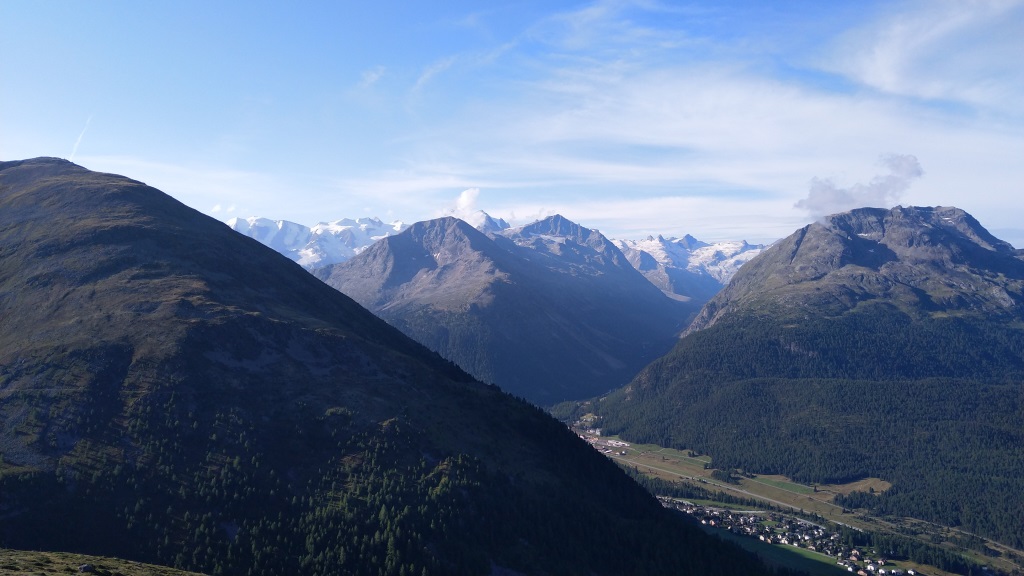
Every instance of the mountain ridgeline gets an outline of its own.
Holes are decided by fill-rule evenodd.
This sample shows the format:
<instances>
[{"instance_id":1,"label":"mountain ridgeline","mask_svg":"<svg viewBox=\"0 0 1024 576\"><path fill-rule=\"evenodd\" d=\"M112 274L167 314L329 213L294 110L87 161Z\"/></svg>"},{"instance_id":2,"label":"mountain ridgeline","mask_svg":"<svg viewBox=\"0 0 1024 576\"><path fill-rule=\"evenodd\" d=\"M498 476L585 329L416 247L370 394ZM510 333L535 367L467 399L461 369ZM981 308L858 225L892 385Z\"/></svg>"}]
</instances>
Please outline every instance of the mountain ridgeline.
<instances>
[{"instance_id":1,"label":"mountain ridgeline","mask_svg":"<svg viewBox=\"0 0 1024 576\"><path fill-rule=\"evenodd\" d=\"M492 228L488 235L459 219L449 217L415 224L402 233L377 242L358 255L342 263L314 270L315 274L412 337L484 381L499 385L502 389L542 405L604 393L629 381L644 366L670 350L681 330L696 311L696 305L669 297L634 269L620 250L602 235L557 215L520 228Z\"/></svg>"},{"instance_id":2,"label":"mountain ridgeline","mask_svg":"<svg viewBox=\"0 0 1024 576\"><path fill-rule=\"evenodd\" d=\"M784 474L806 482L843 482L871 476L890 480L895 486L881 495L854 494L839 502L881 513L919 517L991 537L1019 548L1024 544L1024 451L1024 258L1022 252L993 237L973 217L956 208L861 209L829 217L779 241L739 270L728 287L707 303L674 350L645 369L627 386L596 402L560 407L562 417L574 410L597 411L607 432L712 454L715 467Z\"/></svg>"},{"instance_id":3,"label":"mountain ridgeline","mask_svg":"<svg viewBox=\"0 0 1024 576\"><path fill-rule=\"evenodd\" d=\"M480 574L502 572L561 574L751 574L765 571L746 555L679 522L611 463L542 411L472 378L278 254L135 180L89 171L63 160L42 159L0 163L0 478L0 546L116 555L215 574ZM450 248L469 250L481 237L466 233L467 243Z\"/></svg>"},{"instance_id":4,"label":"mountain ridgeline","mask_svg":"<svg viewBox=\"0 0 1024 576\"><path fill-rule=\"evenodd\" d=\"M825 222L813 224L776 243L757 260L757 265L743 267L733 282L707 304L689 331L708 327L733 310L751 312L771 310L773 314L799 316L805 310L817 315L843 314L862 305L884 302L915 318L942 316L1024 318L1023 252L992 236L972 216L957 208L898 207L891 210L865 208L829 217Z\"/></svg>"}]
</instances>

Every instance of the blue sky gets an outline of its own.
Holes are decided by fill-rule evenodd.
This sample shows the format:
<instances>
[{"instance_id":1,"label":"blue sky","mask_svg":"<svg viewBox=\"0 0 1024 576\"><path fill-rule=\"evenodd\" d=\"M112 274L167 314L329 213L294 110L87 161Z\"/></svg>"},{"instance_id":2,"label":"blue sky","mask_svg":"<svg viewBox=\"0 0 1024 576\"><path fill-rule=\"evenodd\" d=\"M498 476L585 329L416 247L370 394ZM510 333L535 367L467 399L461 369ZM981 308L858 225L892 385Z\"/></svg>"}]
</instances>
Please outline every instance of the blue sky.
<instances>
[{"instance_id":1,"label":"blue sky","mask_svg":"<svg viewBox=\"0 0 1024 576\"><path fill-rule=\"evenodd\" d=\"M5 0L0 5L0 160L53 155L143 181L216 218L262 216L307 224L363 215L412 222L479 208L519 225L557 212L615 238L692 234L703 240L781 238L821 215L858 206L956 205L969 211L998 236L1024 248L1024 0L871 2L639 1L344 2L48 2Z\"/></svg>"}]
</instances>

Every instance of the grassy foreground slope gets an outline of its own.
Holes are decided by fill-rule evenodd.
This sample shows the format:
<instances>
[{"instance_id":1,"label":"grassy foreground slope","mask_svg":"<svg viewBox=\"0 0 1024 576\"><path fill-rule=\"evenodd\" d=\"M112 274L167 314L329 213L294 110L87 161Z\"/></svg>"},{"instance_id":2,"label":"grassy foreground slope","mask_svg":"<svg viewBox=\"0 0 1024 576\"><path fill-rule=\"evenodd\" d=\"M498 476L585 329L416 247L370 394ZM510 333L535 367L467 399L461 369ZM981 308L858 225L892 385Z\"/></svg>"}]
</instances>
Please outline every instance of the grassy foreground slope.
<instances>
[{"instance_id":1,"label":"grassy foreground slope","mask_svg":"<svg viewBox=\"0 0 1024 576\"><path fill-rule=\"evenodd\" d=\"M130 561L122 559L61 552L29 551L0 549L0 575L9 576L65 576L71 573L90 573L99 576L197 576L197 573L161 566ZM93 569L89 572L80 572L81 569L89 570L88 566Z\"/></svg>"}]
</instances>

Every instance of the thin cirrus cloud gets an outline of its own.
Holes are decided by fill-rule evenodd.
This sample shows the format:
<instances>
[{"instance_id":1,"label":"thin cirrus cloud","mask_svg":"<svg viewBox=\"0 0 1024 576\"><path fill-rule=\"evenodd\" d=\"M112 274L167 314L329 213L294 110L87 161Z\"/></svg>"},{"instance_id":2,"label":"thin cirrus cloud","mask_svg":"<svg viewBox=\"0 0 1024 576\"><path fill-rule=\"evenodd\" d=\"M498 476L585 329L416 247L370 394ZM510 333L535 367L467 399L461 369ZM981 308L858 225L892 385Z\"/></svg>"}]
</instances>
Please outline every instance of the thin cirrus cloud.
<instances>
[{"instance_id":1,"label":"thin cirrus cloud","mask_svg":"<svg viewBox=\"0 0 1024 576\"><path fill-rule=\"evenodd\" d=\"M824 197L824 182L835 192L855 190L890 172L877 159L893 154L914 156L923 170L898 193L875 197L874 202L959 205L994 230L1020 229L1019 183L1024 181L1024 69L1018 56L1024 52L1024 0L905 0L856 3L662 2L655 0L597 0L581 4L564 2L502 4L477 12L429 6L410 12L368 7L365 19L313 19L315 11L286 10L298 25L282 61L268 60L262 74L225 82L217 71L237 68L220 35L198 36L188 42L210 56L200 67L180 65L181 82L118 76L124 49L100 29L82 37L72 23L45 36L60 46L105 41L109 75L82 89L57 74L44 102L29 91L48 61L12 70L0 115L11 138L0 141L0 152L15 158L66 150L78 134L71 156L89 167L141 178L196 207L221 218L252 215L303 222L391 214L408 222L437 216L464 190L479 190L473 205L515 224L556 212L621 239L651 232L711 239L780 237L813 219L810 201ZM100 133L83 120L92 112L105 119ZM285 15L285 8L251 16L268 22ZM161 97L161 114L137 105ZM51 18L37 22L45 31L63 22ZM43 35L36 34L10 40L30 45ZM76 102L55 100L61 94L77 94ZM149 19L119 24L160 26ZM95 15L95 27L114 21ZM139 46L138 61L152 56Z\"/></svg>"},{"instance_id":2,"label":"thin cirrus cloud","mask_svg":"<svg viewBox=\"0 0 1024 576\"><path fill-rule=\"evenodd\" d=\"M665 187L674 188L679 195L706 195L710 191L693 186L697 183L718 182L726 186L760 188L766 196L805 182L820 169L827 169L826 155L842 153L841 148L863 147L866 160L879 154L869 142L891 137L903 122L889 120L886 103L862 103L848 97L816 94L773 81L730 71L696 69L608 70L602 68L589 71L556 71L553 78L538 82L520 104L503 103L475 118L469 118L454 139L471 143L475 149L471 155L461 147L454 152L478 170L482 167L512 188L568 183L578 186L658 187L657 195L665 195ZM477 135L471 126L483 124L485 118L491 118L486 135ZM470 166L448 169L454 173L469 173ZM778 166L775 176L766 168L769 163Z\"/></svg>"},{"instance_id":3,"label":"thin cirrus cloud","mask_svg":"<svg viewBox=\"0 0 1024 576\"><path fill-rule=\"evenodd\" d=\"M556 190L591 188L591 194L573 212L586 214L594 203L616 204L615 194L638 206L648 199L707 197L744 190L743 198L764 200L763 220L790 221L806 213L794 206L803 198L819 198L823 182L831 182L836 190L857 188L856 182L870 181L877 170L876 158L896 152L916 155L927 170L942 179L908 179L904 191L871 200L893 203L903 197L930 203L958 203L964 196L951 183L972 166L990 165L1008 149L1020 148L1020 136L1008 135L1007 126L987 120L985 100L963 100L976 108L975 117L965 117L962 110L941 110L920 102L924 88L856 89L872 78L847 64L889 52L905 59L893 68L932 77L953 87L967 84L954 67L936 72L918 69L925 63L955 51L964 36L996 11L960 22L950 4L935 12L925 4L903 4L900 15L885 12L822 48L832 59L809 62L804 55L782 55L797 71L784 76L755 56L733 50L720 59L693 58L683 52L708 41L684 30L661 30L633 23L623 12L638 6L622 2L605 2L546 19L528 32L533 48L524 49L536 74L512 86L508 97L477 103L457 126L446 126L438 148L446 148L451 174L485 173L497 190L483 196L519 215L538 213L533 196ZM1008 201L1008 182L1022 171L1005 165L976 178L994 192L990 204ZM918 46L894 49L893 22L901 18L933 33ZM974 49L974 60L1005 50L1002 42ZM967 63L962 67L983 76L988 68ZM681 213L679 226L702 226ZM459 185L488 187L468 176ZM913 187L926 183L928 188L915 196ZM997 57L1004 69L1014 67ZM630 228L624 218L617 227ZM680 58L666 57L680 50Z\"/></svg>"},{"instance_id":4,"label":"thin cirrus cloud","mask_svg":"<svg viewBox=\"0 0 1024 576\"><path fill-rule=\"evenodd\" d=\"M384 77L386 70L384 66L379 65L362 72L358 86L363 89L368 88L374 85Z\"/></svg>"},{"instance_id":5,"label":"thin cirrus cloud","mask_svg":"<svg viewBox=\"0 0 1024 576\"><path fill-rule=\"evenodd\" d=\"M831 58L821 63L822 67L884 92L928 99L945 99L1020 113L1024 107L1020 97L1024 84L1024 66L1020 66L1020 55L1024 53L1024 39L1020 26L1024 3L1019 0L983 0L968 2L945 0L931 0L911 6L924 9L891 13L869 26L852 30L843 35L831 52Z\"/></svg>"},{"instance_id":6,"label":"thin cirrus cloud","mask_svg":"<svg viewBox=\"0 0 1024 576\"><path fill-rule=\"evenodd\" d=\"M385 169L346 177L342 196L414 219L433 217L457 190L480 189L475 205L515 223L557 212L620 237L645 232L656 223L665 234L721 239L741 221L753 227L742 236L764 239L826 211L854 208L858 201L884 205L906 200L928 204L961 204L964 173L979 165L993 168L982 175L971 170L971 186L986 188L996 204L1007 201L1007 165L1000 151L1020 146L1020 136L1007 136L1007 126L989 118L1017 105L998 98L1002 91L1016 92L1012 73L1018 65L1004 54L1015 37L978 41L983 29L1015 10L1016 3L983 3L973 12L955 3L906 3L881 8L817 46L824 56L814 60L767 36L754 24L732 33L741 39L733 45L704 27L729 25L728 16L709 6L687 13L649 2L603 1L541 18L511 38L494 38L496 48L478 47L429 60L406 90L413 127L400 130L398 154ZM913 156L927 176L906 177L897 189L879 193L877 158L895 153ZM936 108L929 99L955 102L957 109Z\"/></svg>"},{"instance_id":7,"label":"thin cirrus cloud","mask_svg":"<svg viewBox=\"0 0 1024 576\"><path fill-rule=\"evenodd\" d=\"M506 204L499 198L492 198L485 192L481 192L476 202L490 213L499 213L508 221L521 224L557 214L561 214L614 238L643 238L649 236L681 236L694 227L679 231L679 221L694 223L700 222L699 238L706 241L718 241L744 239L756 243L767 243L787 235L805 223L803 218L792 214L765 222L765 214L773 203L764 200L728 197L683 197L679 196L630 198L618 197L597 198L583 202L574 202L556 198L548 200L527 200Z\"/></svg>"},{"instance_id":8,"label":"thin cirrus cloud","mask_svg":"<svg viewBox=\"0 0 1024 576\"><path fill-rule=\"evenodd\" d=\"M432 63L424 69L417 79L411 90L413 96L419 95L432 80L437 76L450 68L454 65L458 57L450 56Z\"/></svg>"}]
</instances>

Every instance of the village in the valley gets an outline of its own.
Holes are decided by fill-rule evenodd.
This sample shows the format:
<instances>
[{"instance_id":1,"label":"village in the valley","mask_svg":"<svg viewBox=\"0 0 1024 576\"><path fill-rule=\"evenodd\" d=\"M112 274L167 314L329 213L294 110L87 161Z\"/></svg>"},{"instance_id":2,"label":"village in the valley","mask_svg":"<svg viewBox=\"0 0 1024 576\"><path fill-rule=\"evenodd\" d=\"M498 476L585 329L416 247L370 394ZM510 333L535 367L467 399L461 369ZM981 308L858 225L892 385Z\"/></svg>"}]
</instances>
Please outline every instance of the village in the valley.
<instances>
[{"instance_id":1,"label":"village in the valley","mask_svg":"<svg viewBox=\"0 0 1024 576\"><path fill-rule=\"evenodd\" d=\"M742 512L700 505L683 500L659 497L663 505L691 515L703 525L719 528L737 534L755 538L768 544L785 545L806 549L836 558L836 564L859 576L884 575L918 575L922 573L911 569L906 570L889 565L887 559L877 556L871 556L866 552L843 544L839 533L831 531L813 523L776 513L749 511Z\"/></svg>"},{"instance_id":2,"label":"village in the valley","mask_svg":"<svg viewBox=\"0 0 1024 576\"><path fill-rule=\"evenodd\" d=\"M859 549L845 544L839 532L800 518L771 510L756 511L750 510L739 511L704 503L697 503L683 499L658 496L664 507L672 508L689 515L709 529L722 529L738 535L756 539L767 544L800 548L829 557L840 568L860 576L890 575L899 576L903 575L914 576L923 574L920 569L900 568L887 559L866 549ZM597 450L609 457L624 463L636 463L632 457L650 456L628 443L619 439L601 436L600 429L577 428L577 433ZM678 476L678 478L704 484L729 489L710 478L691 476ZM702 464L697 458L691 457L693 464ZM639 467L647 471L652 471L646 464Z\"/></svg>"}]
</instances>

